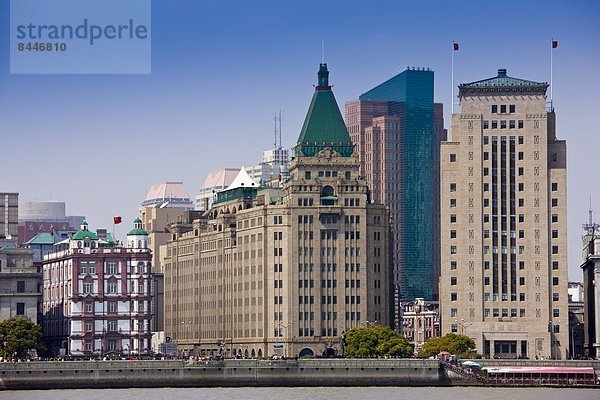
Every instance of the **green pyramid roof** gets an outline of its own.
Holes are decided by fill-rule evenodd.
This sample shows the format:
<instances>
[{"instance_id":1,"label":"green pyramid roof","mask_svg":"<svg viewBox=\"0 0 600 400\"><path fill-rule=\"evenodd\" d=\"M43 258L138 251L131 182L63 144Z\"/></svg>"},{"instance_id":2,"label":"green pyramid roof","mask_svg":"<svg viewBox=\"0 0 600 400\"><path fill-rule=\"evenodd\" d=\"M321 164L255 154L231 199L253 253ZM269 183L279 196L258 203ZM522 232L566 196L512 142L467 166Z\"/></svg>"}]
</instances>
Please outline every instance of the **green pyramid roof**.
<instances>
[{"instance_id":1,"label":"green pyramid roof","mask_svg":"<svg viewBox=\"0 0 600 400\"><path fill-rule=\"evenodd\" d=\"M25 244L30 245L50 245L54 244L54 237L51 233L45 232L40 232L35 236L31 239L26 242L25 243Z\"/></svg>"},{"instance_id":2,"label":"green pyramid roof","mask_svg":"<svg viewBox=\"0 0 600 400\"><path fill-rule=\"evenodd\" d=\"M343 156L350 156L353 152L353 145L334 95L328 82L328 75L327 64L321 64L318 76L318 86L315 87L315 91L299 137L297 142L296 151L301 153L306 156L313 156L319 151L326 147L330 147L339 152Z\"/></svg>"}]
</instances>

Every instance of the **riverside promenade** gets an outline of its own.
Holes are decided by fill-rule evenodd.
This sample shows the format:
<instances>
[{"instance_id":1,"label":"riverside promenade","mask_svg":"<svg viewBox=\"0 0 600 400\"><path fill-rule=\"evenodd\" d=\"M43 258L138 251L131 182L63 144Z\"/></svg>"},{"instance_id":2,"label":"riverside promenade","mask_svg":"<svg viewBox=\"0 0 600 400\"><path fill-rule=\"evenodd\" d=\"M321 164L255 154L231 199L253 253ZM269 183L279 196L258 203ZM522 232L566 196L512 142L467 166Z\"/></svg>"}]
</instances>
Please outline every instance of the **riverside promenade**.
<instances>
[{"instance_id":1,"label":"riverside promenade","mask_svg":"<svg viewBox=\"0 0 600 400\"><path fill-rule=\"evenodd\" d=\"M448 369L437 360L402 359L291 359L284 360L166 361L77 361L0 363L0 390L16 390L94 388L182 387L234 387L303 386L484 386L485 383ZM513 365L558 366L564 365L592 367L600 374L600 361L533 361L511 360ZM502 365L510 360L477 360L486 365Z\"/></svg>"}]
</instances>

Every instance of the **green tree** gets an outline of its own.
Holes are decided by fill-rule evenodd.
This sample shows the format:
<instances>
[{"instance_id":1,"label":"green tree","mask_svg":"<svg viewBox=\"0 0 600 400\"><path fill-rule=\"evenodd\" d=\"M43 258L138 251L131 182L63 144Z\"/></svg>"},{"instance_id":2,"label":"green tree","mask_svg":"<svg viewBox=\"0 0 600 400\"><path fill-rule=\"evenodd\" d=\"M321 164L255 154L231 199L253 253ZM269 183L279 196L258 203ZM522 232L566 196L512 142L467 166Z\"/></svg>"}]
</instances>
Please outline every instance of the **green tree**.
<instances>
[{"instance_id":1,"label":"green tree","mask_svg":"<svg viewBox=\"0 0 600 400\"><path fill-rule=\"evenodd\" d=\"M362 358L391 356L400 357L411 357L413 354L413 349L408 340L390 328L377 325L366 327L361 327L353 328L346 333L346 342L344 355L350 357Z\"/></svg>"},{"instance_id":2,"label":"green tree","mask_svg":"<svg viewBox=\"0 0 600 400\"><path fill-rule=\"evenodd\" d=\"M445 351L463 358L469 355L476 346L474 341L469 336L459 335L453 333L449 333L443 337L429 338L424 344L419 353L420 357L429 357L438 355L441 352Z\"/></svg>"},{"instance_id":3,"label":"green tree","mask_svg":"<svg viewBox=\"0 0 600 400\"><path fill-rule=\"evenodd\" d=\"M5 359L15 357L20 358L25 357L30 349L36 348L39 339L41 335L41 327L27 318L18 316L9 318L0 323L0 353Z\"/></svg>"}]
</instances>

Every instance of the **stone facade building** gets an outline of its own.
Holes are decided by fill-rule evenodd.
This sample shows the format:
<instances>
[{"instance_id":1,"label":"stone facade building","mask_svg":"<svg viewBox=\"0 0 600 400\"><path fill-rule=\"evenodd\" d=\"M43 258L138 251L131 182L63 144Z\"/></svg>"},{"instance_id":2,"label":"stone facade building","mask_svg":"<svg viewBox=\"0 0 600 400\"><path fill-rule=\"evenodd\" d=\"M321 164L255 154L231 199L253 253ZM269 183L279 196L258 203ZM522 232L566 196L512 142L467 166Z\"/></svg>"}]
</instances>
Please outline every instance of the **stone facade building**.
<instances>
[{"instance_id":1,"label":"stone facade building","mask_svg":"<svg viewBox=\"0 0 600 400\"><path fill-rule=\"evenodd\" d=\"M386 326L390 324L389 213L385 206L372 204L368 187L359 172L359 160L328 82L327 65L322 63L319 72L319 81L295 149L295 157L290 164L290 177L281 188L258 187L243 168L228 189L217 193L211 209L204 216L171 226L172 240L167 243L164 262L165 285L165 330L184 350L196 353L216 353L256 357L278 354L287 356L333 354L340 349L340 340L344 331L372 320Z\"/></svg>"},{"instance_id":2,"label":"stone facade building","mask_svg":"<svg viewBox=\"0 0 600 400\"><path fill-rule=\"evenodd\" d=\"M0 241L0 322L14 316L21 316L29 318L33 323L38 323L39 315L41 308L42 295L41 290L41 275L40 271L33 263L33 254L29 249L14 248L14 242L6 246L9 243L5 241Z\"/></svg>"},{"instance_id":3,"label":"stone facade building","mask_svg":"<svg viewBox=\"0 0 600 400\"><path fill-rule=\"evenodd\" d=\"M583 339L583 356L598 359L600 358L600 227L595 224L588 224L589 229L586 235L583 236L583 257L584 261L581 266L584 278L583 289L584 320L583 323L584 332Z\"/></svg>"},{"instance_id":4,"label":"stone facade building","mask_svg":"<svg viewBox=\"0 0 600 400\"><path fill-rule=\"evenodd\" d=\"M151 265L151 253L147 246L147 232L143 230L141 220L135 219L133 229L128 233L126 247L117 246L114 242L101 239L96 233L89 231L87 223L83 222L79 231L69 238L54 245L54 251L45 254L43 260L43 333L48 343L49 351L55 354L65 354L88 357L116 353L124 355L146 355L150 353L152 330L151 320L154 310Z\"/></svg>"},{"instance_id":5,"label":"stone facade building","mask_svg":"<svg viewBox=\"0 0 600 400\"><path fill-rule=\"evenodd\" d=\"M567 264L567 195L566 142L556 138L554 109L547 109L546 96L547 84L509 77L505 69L500 69L496 77L458 86L461 112L452 116L452 139L441 146L441 276L440 280L442 333L459 332L461 325L468 326L466 333L475 340L478 352L490 357L566 358L568 353Z\"/></svg>"}]
</instances>

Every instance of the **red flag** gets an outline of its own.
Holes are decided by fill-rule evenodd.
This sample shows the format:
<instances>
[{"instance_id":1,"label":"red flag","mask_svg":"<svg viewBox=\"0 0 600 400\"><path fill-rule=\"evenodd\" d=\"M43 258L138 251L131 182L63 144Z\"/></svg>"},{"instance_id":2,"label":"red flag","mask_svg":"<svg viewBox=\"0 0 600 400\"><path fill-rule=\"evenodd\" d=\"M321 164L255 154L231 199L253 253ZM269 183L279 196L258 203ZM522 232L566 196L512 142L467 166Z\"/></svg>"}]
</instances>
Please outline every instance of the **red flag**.
<instances>
[{"instance_id":1,"label":"red flag","mask_svg":"<svg viewBox=\"0 0 600 400\"><path fill-rule=\"evenodd\" d=\"M120 216L116 216L112 219L114 220L114 224L120 224L122 221L122 217Z\"/></svg>"},{"instance_id":2,"label":"red flag","mask_svg":"<svg viewBox=\"0 0 600 400\"><path fill-rule=\"evenodd\" d=\"M553 49L558 47L558 41L556 40L552 40L552 47Z\"/></svg>"},{"instance_id":3,"label":"red flag","mask_svg":"<svg viewBox=\"0 0 600 400\"><path fill-rule=\"evenodd\" d=\"M171 233L169 229L166 227L164 229L164 233Z\"/></svg>"},{"instance_id":4,"label":"red flag","mask_svg":"<svg viewBox=\"0 0 600 400\"><path fill-rule=\"evenodd\" d=\"M458 51L459 49L459 45L458 43L454 43L453 41L453 49L454 51Z\"/></svg>"}]
</instances>

